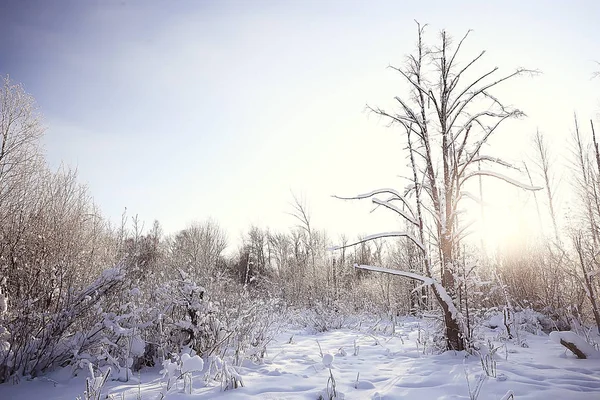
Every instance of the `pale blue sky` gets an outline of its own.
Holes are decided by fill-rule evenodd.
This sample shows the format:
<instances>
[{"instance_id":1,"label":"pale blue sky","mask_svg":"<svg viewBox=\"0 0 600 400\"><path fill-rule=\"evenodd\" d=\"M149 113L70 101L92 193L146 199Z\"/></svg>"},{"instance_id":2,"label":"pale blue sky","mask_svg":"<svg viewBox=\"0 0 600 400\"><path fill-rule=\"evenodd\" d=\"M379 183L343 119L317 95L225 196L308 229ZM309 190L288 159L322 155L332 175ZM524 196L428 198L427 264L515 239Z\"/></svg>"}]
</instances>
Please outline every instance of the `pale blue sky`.
<instances>
[{"instance_id":1,"label":"pale blue sky","mask_svg":"<svg viewBox=\"0 0 600 400\"><path fill-rule=\"evenodd\" d=\"M405 87L386 65L399 65L415 45L415 18L430 25L428 36L433 40L443 27L456 37L474 29L464 55L475 55L480 49L488 49L484 65L502 67L506 72L519 65L543 70L541 77L516 81L498 92L510 103L520 106L529 116L528 120L510 123L496 140L500 155L519 160L537 126L551 138L560 152L571 129L572 113L576 110L585 122L599 110L599 82L589 80L600 57L600 3L593 1L412 2L392 1L3 1L0 5L0 74L9 74L35 96L46 119L47 134L44 140L49 161L54 168L63 162L78 168L81 182L87 183L97 203L106 215L116 221L125 207L150 223L156 217L169 233L182 228L192 220L213 217L227 229L234 240L250 223L282 229L295 222L288 214L291 189L307 199L316 226L351 235L397 228L387 214L368 214L369 207L332 200L328 195L364 192L382 186L398 186L406 164L400 134L364 112L365 103L384 106Z\"/></svg>"}]
</instances>

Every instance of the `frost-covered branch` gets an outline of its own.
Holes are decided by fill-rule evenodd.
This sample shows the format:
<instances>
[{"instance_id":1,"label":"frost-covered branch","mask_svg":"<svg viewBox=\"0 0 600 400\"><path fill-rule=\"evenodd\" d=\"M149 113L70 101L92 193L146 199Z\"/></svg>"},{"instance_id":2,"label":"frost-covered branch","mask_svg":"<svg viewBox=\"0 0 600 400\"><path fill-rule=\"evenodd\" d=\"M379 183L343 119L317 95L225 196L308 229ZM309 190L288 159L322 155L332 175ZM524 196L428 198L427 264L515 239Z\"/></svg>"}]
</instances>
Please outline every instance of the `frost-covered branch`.
<instances>
[{"instance_id":1,"label":"frost-covered branch","mask_svg":"<svg viewBox=\"0 0 600 400\"><path fill-rule=\"evenodd\" d=\"M441 284L432 278L410 272L379 267L366 265L361 265L355 264L353 268L366 270L400 276L420 281L425 285L432 286L439 296L440 301L444 302L453 318L457 318L459 314L450 296Z\"/></svg>"},{"instance_id":2,"label":"frost-covered branch","mask_svg":"<svg viewBox=\"0 0 600 400\"><path fill-rule=\"evenodd\" d=\"M330 251L334 251L346 248L355 246L359 244L363 243L377 239L391 237L406 237L418 246L421 250L425 251L425 247L415 236L408 232L386 232L384 233L380 233L367 236L356 242L344 245L338 246L333 246L329 248Z\"/></svg>"},{"instance_id":3,"label":"frost-covered branch","mask_svg":"<svg viewBox=\"0 0 600 400\"><path fill-rule=\"evenodd\" d=\"M420 281L427 285L432 285L434 281L433 279L425 276L410 272L379 267L366 265L361 265L355 264L353 268L359 269L366 270L394 275L402 276L408 278Z\"/></svg>"},{"instance_id":4,"label":"frost-covered branch","mask_svg":"<svg viewBox=\"0 0 600 400\"><path fill-rule=\"evenodd\" d=\"M391 66L390 67L398 72L403 75L406 80L416 89L430 100L434 102L434 104L438 104L437 103L435 96L432 94L431 90L428 90L419 83L415 81L405 72L400 68L399 68Z\"/></svg>"},{"instance_id":5,"label":"frost-covered branch","mask_svg":"<svg viewBox=\"0 0 600 400\"><path fill-rule=\"evenodd\" d=\"M333 197L338 199L345 200L357 200L369 198L379 194L388 193L395 197L394 198L403 202L410 212L414 219L416 215L412 207L408 201L405 196L401 195L398 191L392 188L381 188L383 189L378 189L367 193L361 194L354 196L348 197L333 195ZM392 200L391 197L388 201Z\"/></svg>"},{"instance_id":6,"label":"frost-covered branch","mask_svg":"<svg viewBox=\"0 0 600 400\"><path fill-rule=\"evenodd\" d=\"M518 167L510 163L499 158L486 155L480 155L474 157L469 161L471 162L486 161L490 162L495 163L504 167L514 169L518 171L522 170ZM467 162L462 162L458 165L462 166Z\"/></svg>"},{"instance_id":7,"label":"frost-covered branch","mask_svg":"<svg viewBox=\"0 0 600 400\"><path fill-rule=\"evenodd\" d=\"M495 86L516 76L527 73L532 74L538 73L538 71L526 69L527 68L519 68L515 71L493 82L487 84L469 93L466 99L461 101L460 99L469 92L469 90L479 83L481 81L499 69L496 66L495 68L478 79L476 80L463 91L456 99L454 103L450 107L449 115L456 111L456 113L449 126L453 126L459 116L462 115L464 108L473 101L476 97L485 92L489 89Z\"/></svg>"},{"instance_id":8,"label":"frost-covered branch","mask_svg":"<svg viewBox=\"0 0 600 400\"><path fill-rule=\"evenodd\" d=\"M474 171L468 174L463 178L462 183L475 176L488 176L496 178L504 181L512 185L528 191L535 191L542 190L544 187L536 186L532 186L522 183L502 174L493 171L485 170L477 170L479 171Z\"/></svg>"},{"instance_id":9,"label":"frost-covered branch","mask_svg":"<svg viewBox=\"0 0 600 400\"><path fill-rule=\"evenodd\" d=\"M411 126L414 124L418 125L423 130L423 125L418 119L414 119L411 117L406 116L397 114L393 115L380 108L374 108L368 105L367 104L367 109L372 112L380 116L388 118L391 120L389 126L393 125L394 122L398 123L410 130L422 138L422 133Z\"/></svg>"},{"instance_id":10,"label":"frost-covered branch","mask_svg":"<svg viewBox=\"0 0 600 400\"><path fill-rule=\"evenodd\" d=\"M401 209L393 204L387 201L381 200L373 197L372 202L378 205L380 205L391 210L395 212L412 224L418 226L418 222L412 217L407 214Z\"/></svg>"}]
</instances>

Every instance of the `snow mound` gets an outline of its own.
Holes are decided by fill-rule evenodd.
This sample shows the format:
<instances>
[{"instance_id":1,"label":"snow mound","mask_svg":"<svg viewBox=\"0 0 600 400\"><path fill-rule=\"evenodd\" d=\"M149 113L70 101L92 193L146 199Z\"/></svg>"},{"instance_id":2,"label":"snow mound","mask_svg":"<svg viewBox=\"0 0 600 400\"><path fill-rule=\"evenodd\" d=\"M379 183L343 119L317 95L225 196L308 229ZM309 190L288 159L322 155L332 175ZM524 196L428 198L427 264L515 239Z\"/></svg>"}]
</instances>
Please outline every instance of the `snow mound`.
<instances>
[{"instance_id":1,"label":"snow mound","mask_svg":"<svg viewBox=\"0 0 600 400\"><path fill-rule=\"evenodd\" d=\"M186 353L181 355L182 367L182 372L189 372L202 371L204 367L204 363L202 359L197 355L193 356L193 357Z\"/></svg>"},{"instance_id":2,"label":"snow mound","mask_svg":"<svg viewBox=\"0 0 600 400\"><path fill-rule=\"evenodd\" d=\"M330 369L334 360L334 356L331 354L327 353L323 355L322 361L324 366Z\"/></svg>"},{"instance_id":3,"label":"snow mound","mask_svg":"<svg viewBox=\"0 0 600 400\"><path fill-rule=\"evenodd\" d=\"M355 383L355 388L360 390L364 390L375 389L375 385L370 381L366 380L360 380Z\"/></svg>"}]
</instances>

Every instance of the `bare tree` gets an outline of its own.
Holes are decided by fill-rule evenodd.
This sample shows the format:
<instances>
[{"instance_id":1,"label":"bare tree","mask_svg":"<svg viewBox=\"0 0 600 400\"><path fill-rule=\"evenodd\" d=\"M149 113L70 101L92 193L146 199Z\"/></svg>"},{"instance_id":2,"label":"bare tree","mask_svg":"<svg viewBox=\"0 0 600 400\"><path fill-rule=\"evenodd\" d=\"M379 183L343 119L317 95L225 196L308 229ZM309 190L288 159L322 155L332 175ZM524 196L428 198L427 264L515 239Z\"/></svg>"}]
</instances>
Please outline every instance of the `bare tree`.
<instances>
[{"instance_id":1,"label":"bare tree","mask_svg":"<svg viewBox=\"0 0 600 400\"><path fill-rule=\"evenodd\" d=\"M171 252L173 260L177 265L174 265L175 268L183 268L189 273L193 273L195 277L204 274L212 274L216 272L218 262L227 245L226 235L220 226L215 222L211 220L207 220L203 222L194 222L187 228L179 232L175 237L171 246Z\"/></svg>"},{"instance_id":2,"label":"bare tree","mask_svg":"<svg viewBox=\"0 0 600 400\"><path fill-rule=\"evenodd\" d=\"M552 222L555 239L557 244L560 242L555 210L555 194L553 190L553 178L550 165L551 163L551 156L544 136L538 129L533 139L534 145L536 152L536 158L535 163L544 182L550 216Z\"/></svg>"},{"instance_id":3,"label":"bare tree","mask_svg":"<svg viewBox=\"0 0 600 400\"><path fill-rule=\"evenodd\" d=\"M376 204L394 212L404 221L417 228L418 238L409 231L384 233L365 237L363 241L386 237L407 236L424 254L425 276L398 271L392 272L431 285L435 296L443 311L448 349L464 350L466 339L454 301L455 296L456 250L466 231L466 227L459 218L458 205L465 196L467 184L474 177L491 177L526 190L538 190L542 188L524 184L495 170L491 167L510 167L508 163L494 156L483 154L484 147L505 120L524 116L521 110L507 106L490 92L493 88L513 78L536 72L521 68L497 78L498 68L493 68L467 81L471 68L484 56L485 50L465 64L460 65L458 55L469 32L454 47L446 31L441 32L439 46L428 48L423 41L424 27L418 24L418 39L416 53L409 55L406 68L390 67L399 73L411 89L408 96L394 98L399 109L395 112L367 106L371 111L389 121L390 125L398 124L405 129L413 171L413 184L411 190L416 196L413 201L393 189L382 189L344 199L371 199ZM434 256L437 252L441 278L440 285L434 275ZM432 233L435 252L430 254L426 237L427 232ZM473 168L480 162L490 165L490 169ZM383 200L376 195L387 195Z\"/></svg>"}]
</instances>

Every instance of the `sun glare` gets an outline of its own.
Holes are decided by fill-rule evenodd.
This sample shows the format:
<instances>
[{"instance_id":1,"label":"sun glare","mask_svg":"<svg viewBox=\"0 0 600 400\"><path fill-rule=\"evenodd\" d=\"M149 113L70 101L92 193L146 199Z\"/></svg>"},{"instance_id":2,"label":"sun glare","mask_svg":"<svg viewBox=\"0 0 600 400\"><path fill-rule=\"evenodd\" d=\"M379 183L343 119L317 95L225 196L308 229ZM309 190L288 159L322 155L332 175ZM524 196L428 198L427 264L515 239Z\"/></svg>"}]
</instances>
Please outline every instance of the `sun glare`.
<instances>
[{"instance_id":1,"label":"sun glare","mask_svg":"<svg viewBox=\"0 0 600 400\"><path fill-rule=\"evenodd\" d=\"M487 248L493 249L510 244L520 238L522 221L517 212L512 207L490 207L485 212L481 226L481 235Z\"/></svg>"},{"instance_id":2,"label":"sun glare","mask_svg":"<svg viewBox=\"0 0 600 400\"><path fill-rule=\"evenodd\" d=\"M529 200L528 194L515 195L512 188L508 188L502 183L488 183L486 187L487 195L484 199L485 205L483 209L478 205L474 205L468 209L469 217L477 221L474 225L472 239L483 243L488 251L506 247L513 247L538 234L539 226L534 205Z\"/></svg>"}]
</instances>

